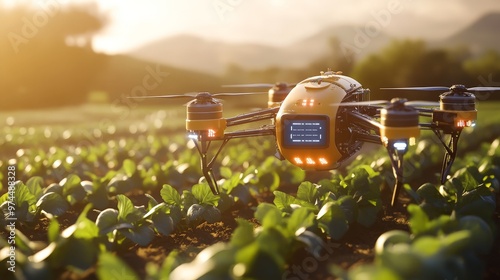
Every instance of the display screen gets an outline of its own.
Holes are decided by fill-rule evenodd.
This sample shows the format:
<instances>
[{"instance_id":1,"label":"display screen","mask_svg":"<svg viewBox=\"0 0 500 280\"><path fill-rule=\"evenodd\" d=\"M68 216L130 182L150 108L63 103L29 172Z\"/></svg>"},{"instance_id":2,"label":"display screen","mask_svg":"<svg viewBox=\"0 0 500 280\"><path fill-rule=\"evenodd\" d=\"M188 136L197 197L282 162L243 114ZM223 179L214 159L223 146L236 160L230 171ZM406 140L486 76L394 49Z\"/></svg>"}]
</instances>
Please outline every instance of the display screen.
<instances>
[{"instance_id":1,"label":"display screen","mask_svg":"<svg viewBox=\"0 0 500 280\"><path fill-rule=\"evenodd\" d=\"M324 148L328 146L328 134L329 120L327 116L307 116L294 115L282 118L283 132L283 143L285 147L291 148L295 147L308 148Z\"/></svg>"}]
</instances>

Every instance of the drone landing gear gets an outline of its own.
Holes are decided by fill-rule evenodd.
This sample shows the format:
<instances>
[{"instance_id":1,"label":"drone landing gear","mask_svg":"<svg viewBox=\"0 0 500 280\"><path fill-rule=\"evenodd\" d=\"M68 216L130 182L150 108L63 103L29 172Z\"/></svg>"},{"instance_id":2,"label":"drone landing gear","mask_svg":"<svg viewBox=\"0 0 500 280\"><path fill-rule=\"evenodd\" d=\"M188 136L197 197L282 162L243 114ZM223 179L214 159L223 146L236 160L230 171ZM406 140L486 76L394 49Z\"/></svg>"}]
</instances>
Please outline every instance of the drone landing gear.
<instances>
[{"instance_id":1,"label":"drone landing gear","mask_svg":"<svg viewBox=\"0 0 500 280\"><path fill-rule=\"evenodd\" d=\"M199 141L192 139L200 155L201 161L201 166L202 172L213 194L219 195L220 191L212 169L215 160L223 148L227 143L230 139L224 139L222 143L218 148L216 153L210 160L207 155L207 154L210 147L211 141L207 141L208 134L204 133L200 135L200 139Z\"/></svg>"},{"instance_id":2,"label":"drone landing gear","mask_svg":"<svg viewBox=\"0 0 500 280\"><path fill-rule=\"evenodd\" d=\"M435 133L445 149L445 153L442 166L441 173L440 184L444 184L451 170L451 168L457 154L458 148L458 140L461 134L461 130L451 130L450 132L442 134L439 130L433 129L434 133ZM450 139L448 143L445 142L444 137L446 134L450 134Z\"/></svg>"},{"instance_id":3,"label":"drone landing gear","mask_svg":"<svg viewBox=\"0 0 500 280\"><path fill-rule=\"evenodd\" d=\"M395 182L391 202L391 206L394 207L400 191L403 186L403 157L407 150L408 143L405 141L390 141L386 146L392 166L393 171L395 179Z\"/></svg>"}]
</instances>

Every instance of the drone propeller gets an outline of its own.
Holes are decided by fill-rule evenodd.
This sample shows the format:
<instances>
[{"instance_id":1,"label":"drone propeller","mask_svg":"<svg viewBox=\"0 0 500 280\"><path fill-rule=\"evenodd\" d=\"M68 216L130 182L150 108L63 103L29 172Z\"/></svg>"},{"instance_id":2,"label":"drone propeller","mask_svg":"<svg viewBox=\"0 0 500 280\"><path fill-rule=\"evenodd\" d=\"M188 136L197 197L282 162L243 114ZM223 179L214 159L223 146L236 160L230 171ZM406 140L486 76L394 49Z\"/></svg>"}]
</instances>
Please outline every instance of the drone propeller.
<instances>
[{"instance_id":1,"label":"drone propeller","mask_svg":"<svg viewBox=\"0 0 500 280\"><path fill-rule=\"evenodd\" d=\"M388 88L381 88L381 90L404 90L423 91L442 91L449 90L453 92L477 91L500 91L500 87L474 87L468 88L462 85L454 85L450 87L439 86L421 87L410 87Z\"/></svg>"},{"instance_id":2,"label":"drone propeller","mask_svg":"<svg viewBox=\"0 0 500 280\"><path fill-rule=\"evenodd\" d=\"M222 87L241 88L261 88L266 89L271 88L277 85L283 85L287 87L293 87L297 84L295 83L290 83L292 84L286 83L273 83L275 84L269 83L252 83L250 84L236 84L226 85L222 85Z\"/></svg>"},{"instance_id":3,"label":"drone propeller","mask_svg":"<svg viewBox=\"0 0 500 280\"><path fill-rule=\"evenodd\" d=\"M167 98L202 98L200 97L206 98L210 98L218 96L235 96L250 95L267 94L267 92L232 92L211 94L207 92L188 92L190 93L180 94L167 95L153 96L143 96L129 97L127 98L140 99L146 99Z\"/></svg>"},{"instance_id":4,"label":"drone propeller","mask_svg":"<svg viewBox=\"0 0 500 280\"><path fill-rule=\"evenodd\" d=\"M408 106L424 107L431 106L439 106L440 104L439 102L425 101L412 101L396 100L392 101L382 100L375 100L371 101L351 102L337 103L329 104L332 106L365 106L386 105L390 105L398 102Z\"/></svg>"}]
</instances>

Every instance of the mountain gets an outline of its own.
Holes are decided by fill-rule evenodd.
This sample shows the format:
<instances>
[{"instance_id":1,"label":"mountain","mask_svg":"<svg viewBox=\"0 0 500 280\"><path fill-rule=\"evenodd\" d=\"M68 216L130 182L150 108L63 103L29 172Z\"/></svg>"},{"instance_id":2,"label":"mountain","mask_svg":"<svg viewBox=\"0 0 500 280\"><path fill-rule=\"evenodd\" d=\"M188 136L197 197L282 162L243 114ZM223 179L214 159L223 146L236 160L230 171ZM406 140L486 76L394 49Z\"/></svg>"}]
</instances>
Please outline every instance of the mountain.
<instances>
[{"instance_id":1,"label":"mountain","mask_svg":"<svg viewBox=\"0 0 500 280\"><path fill-rule=\"evenodd\" d=\"M500 27L500 13L489 13L481 17L470 25L440 42L439 41L439 46L466 46L476 54L485 50L492 49L500 52L500 37L497 29Z\"/></svg>"},{"instance_id":2,"label":"mountain","mask_svg":"<svg viewBox=\"0 0 500 280\"><path fill-rule=\"evenodd\" d=\"M249 70L260 70L273 67L286 68L300 68L308 66L313 62L326 57L334 55L341 56L353 53L357 59L361 59L368 54L378 51L387 45L392 38L381 30L366 29L366 27L347 25L329 26L316 33L283 47L272 46L255 43L230 43L222 41L210 40L190 35L180 35L164 38L148 44L133 51L128 55L142 60L159 63L185 69L216 75L223 75L230 65L236 65L241 68ZM497 30L500 25L500 13L488 13L458 32L440 40L428 42L431 47L447 48L461 46L467 47L476 54L488 49L493 49L500 52L500 37ZM336 39L337 48L332 43L332 39Z\"/></svg>"},{"instance_id":3,"label":"mountain","mask_svg":"<svg viewBox=\"0 0 500 280\"><path fill-rule=\"evenodd\" d=\"M136 58L151 61L182 68L218 75L223 74L229 65L235 65L248 69L263 69L271 67L283 67L298 68L306 66L332 52L331 39L336 37L340 44L344 46L347 53L347 48L356 48L358 55L363 55L378 49L389 41L389 37L382 32L372 37L368 36L363 29L353 26L336 26L325 28L324 30L284 47L269 46L260 44L240 43L229 43L221 41L209 40L189 35L179 35L162 39L144 46L128 54ZM359 41L361 37L365 38Z\"/></svg>"}]
</instances>

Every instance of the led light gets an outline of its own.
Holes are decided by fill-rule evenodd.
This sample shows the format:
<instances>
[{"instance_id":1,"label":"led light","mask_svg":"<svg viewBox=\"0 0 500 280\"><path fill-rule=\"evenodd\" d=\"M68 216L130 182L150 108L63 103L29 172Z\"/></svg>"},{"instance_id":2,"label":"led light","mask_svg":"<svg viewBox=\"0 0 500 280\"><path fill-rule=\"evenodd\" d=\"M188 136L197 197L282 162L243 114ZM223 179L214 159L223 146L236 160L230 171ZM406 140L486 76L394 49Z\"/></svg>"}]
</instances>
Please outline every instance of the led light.
<instances>
[{"instance_id":1,"label":"led light","mask_svg":"<svg viewBox=\"0 0 500 280\"><path fill-rule=\"evenodd\" d=\"M309 106L311 106L311 108L314 104L314 99L310 99L312 100L309 100Z\"/></svg>"},{"instance_id":2,"label":"led light","mask_svg":"<svg viewBox=\"0 0 500 280\"><path fill-rule=\"evenodd\" d=\"M411 137L410 139L409 137L409 145L412 146L416 144L416 138L415 137Z\"/></svg>"},{"instance_id":3,"label":"led light","mask_svg":"<svg viewBox=\"0 0 500 280\"><path fill-rule=\"evenodd\" d=\"M214 131L216 130L210 129L208 131L208 137L211 138L215 137L216 132Z\"/></svg>"},{"instance_id":4,"label":"led light","mask_svg":"<svg viewBox=\"0 0 500 280\"><path fill-rule=\"evenodd\" d=\"M296 164L301 164L299 165L303 164L303 162L299 157L295 157L294 160Z\"/></svg>"},{"instance_id":5,"label":"led light","mask_svg":"<svg viewBox=\"0 0 500 280\"><path fill-rule=\"evenodd\" d=\"M466 122L463 120L457 120L456 123L456 127L464 127L466 126Z\"/></svg>"},{"instance_id":6,"label":"led light","mask_svg":"<svg viewBox=\"0 0 500 280\"><path fill-rule=\"evenodd\" d=\"M393 145L394 148L399 151L403 151L407 149L407 144L404 142L395 142Z\"/></svg>"},{"instance_id":7,"label":"led light","mask_svg":"<svg viewBox=\"0 0 500 280\"><path fill-rule=\"evenodd\" d=\"M328 161L324 158L319 158L319 160L320 164L324 165L328 164Z\"/></svg>"},{"instance_id":8,"label":"led light","mask_svg":"<svg viewBox=\"0 0 500 280\"><path fill-rule=\"evenodd\" d=\"M315 163L315 161L311 158L306 158L306 163L309 165L314 165Z\"/></svg>"}]
</instances>

